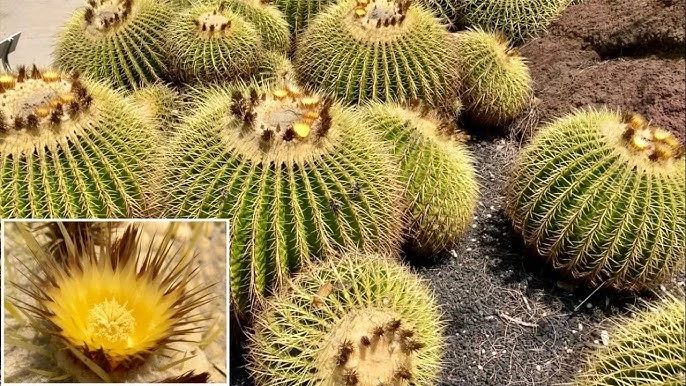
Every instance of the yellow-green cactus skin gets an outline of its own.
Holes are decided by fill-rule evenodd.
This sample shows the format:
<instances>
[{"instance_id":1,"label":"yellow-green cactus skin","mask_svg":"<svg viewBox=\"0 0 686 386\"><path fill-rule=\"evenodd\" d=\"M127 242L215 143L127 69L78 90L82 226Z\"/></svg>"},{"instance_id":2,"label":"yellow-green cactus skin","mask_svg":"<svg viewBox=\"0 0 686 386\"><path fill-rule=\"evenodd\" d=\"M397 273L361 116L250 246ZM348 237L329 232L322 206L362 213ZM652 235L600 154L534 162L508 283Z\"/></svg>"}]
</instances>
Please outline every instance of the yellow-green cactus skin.
<instances>
[{"instance_id":1,"label":"yellow-green cactus skin","mask_svg":"<svg viewBox=\"0 0 686 386\"><path fill-rule=\"evenodd\" d=\"M103 83L50 70L41 71L34 66L30 71L22 67L15 73L0 73L0 97L3 102L0 108L0 218L89 218L142 216L147 206L145 183L154 159L158 135L150 121L140 114L140 109L119 91L115 91Z\"/></svg>"},{"instance_id":2,"label":"yellow-green cactus skin","mask_svg":"<svg viewBox=\"0 0 686 386\"><path fill-rule=\"evenodd\" d=\"M507 210L514 225L529 246L546 258L553 267L593 286L601 285L622 290L638 290L653 288L671 275L683 262L686 232L684 147L670 132L650 125L640 115L619 113L605 109L585 109L561 118L541 128L522 153L509 182Z\"/></svg>"},{"instance_id":3,"label":"yellow-green cactus skin","mask_svg":"<svg viewBox=\"0 0 686 386\"><path fill-rule=\"evenodd\" d=\"M608 345L600 348L590 355L584 370L575 380L575 386L634 385L655 385L684 386L686 377L686 368L685 311L683 299L667 298L663 302L652 305L646 310L637 312L635 316L630 318L624 317L615 322Z\"/></svg>"},{"instance_id":4,"label":"yellow-green cactus skin","mask_svg":"<svg viewBox=\"0 0 686 386\"><path fill-rule=\"evenodd\" d=\"M95 79L109 82L116 87L137 88L143 85L168 78L170 70L165 52L166 31L173 15L172 7L164 0L89 0L86 7L75 11L60 32L55 53L55 64L66 72L78 71Z\"/></svg>"},{"instance_id":5,"label":"yellow-green cactus skin","mask_svg":"<svg viewBox=\"0 0 686 386\"><path fill-rule=\"evenodd\" d=\"M375 386L380 385L399 386L403 385L432 386L438 382L443 351L442 335L443 327L434 296L427 285L401 265L382 256L351 252L337 259L309 268L289 284L287 289L267 300L264 310L257 316L250 347L249 369L253 375L257 386L343 385Z\"/></svg>"}]
</instances>

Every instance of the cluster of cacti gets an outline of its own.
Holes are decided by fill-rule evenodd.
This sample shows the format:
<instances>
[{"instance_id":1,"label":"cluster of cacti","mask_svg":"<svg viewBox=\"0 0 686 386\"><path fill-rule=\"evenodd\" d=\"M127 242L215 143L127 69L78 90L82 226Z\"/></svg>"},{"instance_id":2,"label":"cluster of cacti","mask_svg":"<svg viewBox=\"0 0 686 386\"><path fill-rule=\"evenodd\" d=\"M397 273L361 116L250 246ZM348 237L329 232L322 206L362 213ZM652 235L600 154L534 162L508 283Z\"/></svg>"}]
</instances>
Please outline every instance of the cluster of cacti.
<instances>
[{"instance_id":1,"label":"cluster of cacti","mask_svg":"<svg viewBox=\"0 0 686 386\"><path fill-rule=\"evenodd\" d=\"M454 99L459 84L457 61L450 34L428 10L408 0L345 0L327 9L312 20L306 31L299 36L296 49L294 63L298 80L302 83L331 94L346 103L358 103L366 100L395 101L423 100L433 106Z\"/></svg>"},{"instance_id":2,"label":"cluster of cacti","mask_svg":"<svg viewBox=\"0 0 686 386\"><path fill-rule=\"evenodd\" d=\"M79 71L98 80L108 81L117 86L136 88L143 84L167 78L169 71L165 51L165 32L172 18L173 12L167 1L149 0L88 0L88 5L73 14L60 33L55 53L55 59L57 66L66 71Z\"/></svg>"},{"instance_id":3,"label":"cluster of cacti","mask_svg":"<svg viewBox=\"0 0 686 386\"><path fill-rule=\"evenodd\" d=\"M433 112L422 113L391 104L373 104L366 108L364 117L369 126L383 135L385 139L394 145L395 154L400 162L405 190L405 199L408 204L406 213L409 221L410 239L414 250L424 255L433 255L453 248L471 221L476 205L478 187L470 153L462 143L452 138L454 127L443 121Z\"/></svg>"},{"instance_id":4,"label":"cluster of cacti","mask_svg":"<svg viewBox=\"0 0 686 386\"><path fill-rule=\"evenodd\" d=\"M139 114L139 109L120 93L100 83L50 70L41 71L34 66L30 71L20 66L17 73L0 73L0 93L3 101L0 112L0 217L49 217L54 218L77 217L89 218L108 217L129 217L141 215L145 202L143 184L153 161L153 151L157 135L150 122Z\"/></svg>"},{"instance_id":5,"label":"cluster of cacti","mask_svg":"<svg viewBox=\"0 0 686 386\"><path fill-rule=\"evenodd\" d=\"M543 127L523 151L508 187L508 212L516 229L522 233L525 242L546 258L552 266L591 284L630 290L655 287L683 263L686 233L684 148L670 132L650 126L643 118L634 114L622 115L614 111L589 109L572 114Z\"/></svg>"},{"instance_id":6,"label":"cluster of cacti","mask_svg":"<svg viewBox=\"0 0 686 386\"><path fill-rule=\"evenodd\" d=\"M421 0L431 8L446 22L450 24L452 30L468 27L479 27L491 31L498 31L503 33L509 38L517 42L521 42L541 34L562 12L570 4L570 0Z\"/></svg>"},{"instance_id":7,"label":"cluster of cacti","mask_svg":"<svg viewBox=\"0 0 686 386\"><path fill-rule=\"evenodd\" d=\"M686 377L685 309L683 299L668 298L661 304L657 304L631 318L622 318L615 323L615 328L611 333L608 345L600 348L589 357L585 368L575 381L576 386L615 385L655 385L684 386Z\"/></svg>"},{"instance_id":8,"label":"cluster of cacti","mask_svg":"<svg viewBox=\"0 0 686 386\"><path fill-rule=\"evenodd\" d=\"M486 32L478 29L458 33L456 43L462 74L462 83L461 98L468 113L474 121L488 125L498 126L509 122L523 111L529 101L532 87L532 80L527 66L516 50L508 46L508 42L504 35Z\"/></svg>"},{"instance_id":9,"label":"cluster of cacti","mask_svg":"<svg viewBox=\"0 0 686 386\"><path fill-rule=\"evenodd\" d=\"M193 114L184 120L164 162L165 166L161 201L165 206L163 217L212 217L229 218L231 222L231 289L239 314L248 311L253 301L267 294L305 260L314 257L325 257L346 246L388 251L398 249L402 222L401 189L398 171L391 158L391 149L366 128L356 114L331 100L304 91L291 83L283 87L267 86L218 87L200 94Z\"/></svg>"},{"instance_id":10,"label":"cluster of cacti","mask_svg":"<svg viewBox=\"0 0 686 386\"><path fill-rule=\"evenodd\" d=\"M301 274L285 290L267 301L264 312L255 319L255 335L251 338L249 366L258 386L271 385L302 385L306 384L351 386L402 385L412 384L420 386L436 385L440 371L442 352L442 326L438 309L432 294L425 284L399 264L375 255L370 256L355 252L341 257L339 261L314 266Z\"/></svg>"}]
</instances>

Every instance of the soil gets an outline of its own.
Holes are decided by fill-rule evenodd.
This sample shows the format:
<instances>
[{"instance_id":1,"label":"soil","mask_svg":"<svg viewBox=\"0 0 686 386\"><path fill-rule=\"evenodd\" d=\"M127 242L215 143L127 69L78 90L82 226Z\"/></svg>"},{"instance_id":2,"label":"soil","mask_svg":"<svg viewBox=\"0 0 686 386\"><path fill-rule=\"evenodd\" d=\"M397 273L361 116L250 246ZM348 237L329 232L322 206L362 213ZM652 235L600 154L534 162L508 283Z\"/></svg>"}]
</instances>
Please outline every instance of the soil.
<instances>
[{"instance_id":1,"label":"soil","mask_svg":"<svg viewBox=\"0 0 686 386\"><path fill-rule=\"evenodd\" d=\"M533 40L519 49L528 59L534 81L535 98L532 109L507 129L513 136L475 134L469 145L476 157L481 177L481 198L472 227L456 249L432 262L421 261L407 255L407 262L433 286L447 322L445 364L439 385L451 386L512 385L549 385L570 382L583 365L585 356L592 349L602 344L601 333L606 330L612 339L611 321L621 315L627 315L644 300L655 299L656 293L633 294L617 293L575 286L547 268L541 259L528 253L512 230L505 214L504 180L522 142L521 128L529 135L536 126L581 107L606 105L612 108L641 113L654 124L675 132L683 141L686 122L685 111L686 75L684 53L684 0L587 0L569 7L544 37ZM229 381L233 385L252 385L239 352L233 350ZM666 286L668 292L683 296L684 275L683 270Z\"/></svg>"}]
</instances>

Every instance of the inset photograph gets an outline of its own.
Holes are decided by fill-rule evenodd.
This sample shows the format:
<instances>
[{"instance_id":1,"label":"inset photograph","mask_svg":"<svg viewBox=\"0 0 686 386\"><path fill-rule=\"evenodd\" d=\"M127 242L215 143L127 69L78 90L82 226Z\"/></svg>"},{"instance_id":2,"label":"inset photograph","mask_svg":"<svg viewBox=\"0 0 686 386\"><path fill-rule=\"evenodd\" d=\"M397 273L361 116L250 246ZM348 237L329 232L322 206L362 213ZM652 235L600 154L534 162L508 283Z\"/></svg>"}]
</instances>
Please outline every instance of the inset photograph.
<instances>
[{"instance_id":1,"label":"inset photograph","mask_svg":"<svg viewBox=\"0 0 686 386\"><path fill-rule=\"evenodd\" d=\"M225 383L227 366L226 241L227 224L221 221L117 221L113 222L72 221L68 222L4 222L3 255L3 381L7 383L39 383L46 382Z\"/></svg>"}]
</instances>

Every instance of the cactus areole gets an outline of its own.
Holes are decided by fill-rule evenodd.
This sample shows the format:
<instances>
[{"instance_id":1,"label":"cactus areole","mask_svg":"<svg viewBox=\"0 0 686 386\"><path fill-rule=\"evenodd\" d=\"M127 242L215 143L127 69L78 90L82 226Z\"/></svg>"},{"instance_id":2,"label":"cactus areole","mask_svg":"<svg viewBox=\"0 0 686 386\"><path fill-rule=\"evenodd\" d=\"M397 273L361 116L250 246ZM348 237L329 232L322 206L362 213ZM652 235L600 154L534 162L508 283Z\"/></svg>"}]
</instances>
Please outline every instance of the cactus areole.
<instances>
[{"instance_id":1,"label":"cactus areole","mask_svg":"<svg viewBox=\"0 0 686 386\"><path fill-rule=\"evenodd\" d=\"M30 72L21 66L17 74L8 73L0 75L0 135L4 136L0 147L4 152L17 154L30 153L44 141L54 141L55 137L68 137L78 130L72 123L78 121L84 113L91 105L93 98L78 79L63 79L62 75L53 71L41 72L34 65Z\"/></svg>"},{"instance_id":2,"label":"cactus areole","mask_svg":"<svg viewBox=\"0 0 686 386\"><path fill-rule=\"evenodd\" d=\"M133 0L88 0L88 6L84 14L84 19L86 23L86 27L93 33L97 32L102 33L114 32L129 22L132 14L135 10L133 6Z\"/></svg>"},{"instance_id":3,"label":"cactus areole","mask_svg":"<svg viewBox=\"0 0 686 386\"><path fill-rule=\"evenodd\" d=\"M324 100L318 96L308 94L294 84L259 93L253 88L247 96L238 91L232 93L230 112L232 119L243 120L242 130L232 132L231 137L238 142L234 147L245 156L259 162L291 163L301 161L298 157L309 158L323 154L329 150L323 138L335 139L335 132L330 132L331 126L330 109L333 101L329 99Z\"/></svg>"},{"instance_id":4,"label":"cactus areole","mask_svg":"<svg viewBox=\"0 0 686 386\"><path fill-rule=\"evenodd\" d=\"M414 338L415 332L412 326L387 310L372 308L361 311L354 311L343 317L331 335L331 339L324 342L326 346L322 348L314 364L319 374L326 379L321 384L344 385L375 385L382 384L391 386L402 385L412 380L414 372L414 356L424 345Z\"/></svg>"}]
</instances>

